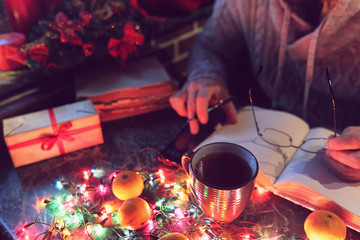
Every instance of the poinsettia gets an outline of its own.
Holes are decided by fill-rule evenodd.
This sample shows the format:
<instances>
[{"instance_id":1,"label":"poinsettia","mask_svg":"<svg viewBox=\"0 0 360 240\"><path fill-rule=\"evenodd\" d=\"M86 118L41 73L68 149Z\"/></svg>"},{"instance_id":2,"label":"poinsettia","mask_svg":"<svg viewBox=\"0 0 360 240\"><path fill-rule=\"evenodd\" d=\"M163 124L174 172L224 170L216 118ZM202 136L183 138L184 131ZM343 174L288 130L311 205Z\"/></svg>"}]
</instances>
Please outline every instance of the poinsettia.
<instances>
[{"instance_id":1,"label":"poinsettia","mask_svg":"<svg viewBox=\"0 0 360 240\"><path fill-rule=\"evenodd\" d=\"M111 38L108 43L108 50L110 55L115 58L120 56L121 60L122 58L122 62L124 65L124 61L128 58L129 53L131 54L135 53L138 49L138 46L141 46L144 42L145 39L143 34L137 32L134 25L130 23L126 23L123 28L124 34L124 36L120 39L115 38Z\"/></svg>"},{"instance_id":2,"label":"poinsettia","mask_svg":"<svg viewBox=\"0 0 360 240\"><path fill-rule=\"evenodd\" d=\"M59 12L55 17L55 22L49 22L48 24L52 29L60 32L60 41L63 43L69 43L75 45L82 45L82 41L78 33L76 32L78 31L82 28L83 24L82 22L73 20L69 20L67 16L62 12Z\"/></svg>"}]
</instances>

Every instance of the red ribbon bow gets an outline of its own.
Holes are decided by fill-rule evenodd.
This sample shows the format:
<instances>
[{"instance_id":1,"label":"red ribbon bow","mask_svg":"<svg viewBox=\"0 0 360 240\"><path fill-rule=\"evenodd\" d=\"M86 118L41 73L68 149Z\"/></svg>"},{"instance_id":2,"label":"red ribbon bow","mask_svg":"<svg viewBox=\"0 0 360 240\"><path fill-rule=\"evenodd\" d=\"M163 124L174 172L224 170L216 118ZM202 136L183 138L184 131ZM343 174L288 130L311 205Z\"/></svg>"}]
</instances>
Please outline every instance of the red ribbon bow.
<instances>
[{"instance_id":1,"label":"red ribbon bow","mask_svg":"<svg viewBox=\"0 0 360 240\"><path fill-rule=\"evenodd\" d=\"M42 139L43 141L42 146L41 144L41 149L47 151L52 149L56 143L58 143L57 144L59 148L60 154L64 154L65 152L63 144L63 141L70 141L70 142L75 140L75 138L70 136L71 133L68 130L72 127L72 123L70 122L65 122L58 130L57 126L51 125L53 126L54 134L52 135L44 135Z\"/></svg>"},{"instance_id":2,"label":"red ribbon bow","mask_svg":"<svg viewBox=\"0 0 360 240\"><path fill-rule=\"evenodd\" d=\"M134 25L130 23L126 23L123 28L124 34L124 35L121 39L111 38L108 43L108 50L110 55L115 58L119 56L121 57L123 63L124 65L124 61L128 58L128 53L134 53L138 50L138 46L142 45L144 42L144 35L140 33L137 32Z\"/></svg>"}]
</instances>

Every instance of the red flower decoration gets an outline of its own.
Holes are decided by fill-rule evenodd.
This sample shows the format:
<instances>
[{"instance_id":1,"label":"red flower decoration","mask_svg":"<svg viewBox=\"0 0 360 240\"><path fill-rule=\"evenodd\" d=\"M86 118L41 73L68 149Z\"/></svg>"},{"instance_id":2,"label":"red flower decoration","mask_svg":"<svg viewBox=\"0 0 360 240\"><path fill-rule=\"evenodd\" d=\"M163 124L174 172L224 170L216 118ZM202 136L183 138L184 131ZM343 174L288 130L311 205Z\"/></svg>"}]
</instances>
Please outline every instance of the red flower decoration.
<instances>
[{"instance_id":1,"label":"red flower decoration","mask_svg":"<svg viewBox=\"0 0 360 240\"><path fill-rule=\"evenodd\" d=\"M83 52L85 56L89 56L93 55L93 54L95 51L95 45L93 43L89 42L85 43L84 43L82 47Z\"/></svg>"},{"instance_id":2,"label":"red flower decoration","mask_svg":"<svg viewBox=\"0 0 360 240\"><path fill-rule=\"evenodd\" d=\"M21 50L14 48L8 48L7 50L8 58L13 60L24 65L26 65L26 61L29 57L30 58L38 62L43 66L50 67L55 67L57 66L53 63L49 63L48 61L49 53L49 49L44 44L41 44L30 47L29 49L21 51Z\"/></svg>"},{"instance_id":3,"label":"red flower decoration","mask_svg":"<svg viewBox=\"0 0 360 240\"><path fill-rule=\"evenodd\" d=\"M125 61L128 57L128 53L132 54L136 52L138 50L138 46L142 45L144 42L144 35L140 33L136 32L134 24L126 23L123 28L124 34L124 35L121 39L111 38L108 43L108 50L110 55L115 58L120 56L123 61L123 65Z\"/></svg>"},{"instance_id":4,"label":"red flower decoration","mask_svg":"<svg viewBox=\"0 0 360 240\"><path fill-rule=\"evenodd\" d=\"M59 12L56 16L55 18L55 22L51 22L47 24L53 29L60 32L60 41L63 43L70 43L74 45L82 45L82 41L80 37L76 32L82 28L82 23L79 21L74 21L68 20L68 18L63 12Z\"/></svg>"},{"instance_id":5,"label":"red flower decoration","mask_svg":"<svg viewBox=\"0 0 360 240\"><path fill-rule=\"evenodd\" d=\"M84 11L80 13L79 16L82 21L83 25L87 27L90 25L90 21L92 17L92 14L86 11Z\"/></svg>"}]
</instances>

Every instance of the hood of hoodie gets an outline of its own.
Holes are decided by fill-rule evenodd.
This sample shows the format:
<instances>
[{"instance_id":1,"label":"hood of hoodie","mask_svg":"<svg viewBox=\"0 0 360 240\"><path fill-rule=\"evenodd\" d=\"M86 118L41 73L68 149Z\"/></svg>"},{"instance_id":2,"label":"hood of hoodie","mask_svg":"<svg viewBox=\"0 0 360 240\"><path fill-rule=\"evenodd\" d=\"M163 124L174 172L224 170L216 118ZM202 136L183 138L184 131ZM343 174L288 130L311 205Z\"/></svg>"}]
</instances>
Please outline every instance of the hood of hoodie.
<instances>
[{"instance_id":1,"label":"hood of hoodie","mask_svg":"<svg viewBox=\"0 0 360 240\"><path fill-rule=\"evenodd\" d=\"M299 69L304 77L304 85L302 111L304 117L306 118L307 106L309 99L309 91L311 86L321 91L328 90L325 79L325 68L328 67L331 73L334 90L339 94L341 98L354 97L360 89L360 72L358 67L360 63L360 1L356 0L339 0L328 14L322 20L318 26L311 26L305 22L295 14L291 12L291 7L283 1L278 1L283 9L281 28L280 43L276 76L273 97L274 108L283 90L281 86L285 80L284 71L285 64L287 56L295 62L304 62L303 69ZM296 33L296 29L300 29L300 32L309 32L297 38Z\"/></svg>"}]
</instances>

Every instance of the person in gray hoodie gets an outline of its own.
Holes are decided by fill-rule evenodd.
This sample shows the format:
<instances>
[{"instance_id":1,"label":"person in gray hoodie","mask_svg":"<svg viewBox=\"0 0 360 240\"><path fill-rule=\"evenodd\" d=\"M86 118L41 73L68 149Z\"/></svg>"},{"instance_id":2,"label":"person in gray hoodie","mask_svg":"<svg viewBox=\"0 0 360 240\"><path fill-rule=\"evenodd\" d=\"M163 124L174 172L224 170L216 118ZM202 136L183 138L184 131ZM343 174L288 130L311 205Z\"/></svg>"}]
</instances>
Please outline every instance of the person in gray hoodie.
<instances>
[{"instance_id":1,"label":"person in gray hoodie","mask_svg":"<svg viewBox=\"0 0 360 240\"><path fill-rule=\"evenodd\" d=\"M329 127L333 126L333 120L329 89L325 68L329 70L336 103L337 125L342 134L337 137L330 136L327 143L326 160L335 173L347 180L360 180L360 100L360 0L217 0L214 5L213 13L194 43L188 60L188 80L180 90L170 98L170 104L179 115L190 119L197 116L195 120L189 122L191 133L198 134L200 124L208 123L208 105L217 103L231 94L230 82L238 82L240 87L253 86L254 78L265 98L270 100L272 108L287 111L302 117L313 127L318 125ZM232 102L223 106L228 123L236 123L236 108ZM262 68L261 74L257 77L240 74L235 75L232 69L249 65L253 73Z\"/></svg>"}]
</instances>

